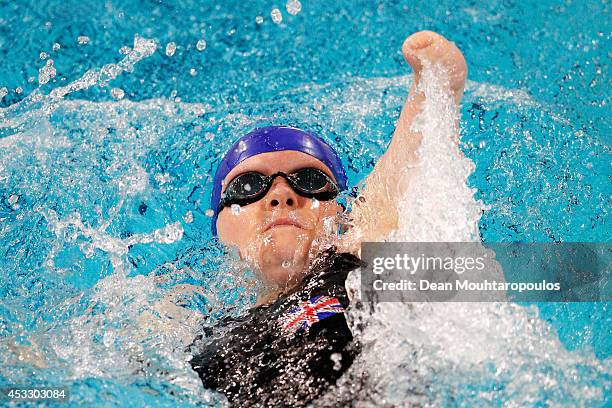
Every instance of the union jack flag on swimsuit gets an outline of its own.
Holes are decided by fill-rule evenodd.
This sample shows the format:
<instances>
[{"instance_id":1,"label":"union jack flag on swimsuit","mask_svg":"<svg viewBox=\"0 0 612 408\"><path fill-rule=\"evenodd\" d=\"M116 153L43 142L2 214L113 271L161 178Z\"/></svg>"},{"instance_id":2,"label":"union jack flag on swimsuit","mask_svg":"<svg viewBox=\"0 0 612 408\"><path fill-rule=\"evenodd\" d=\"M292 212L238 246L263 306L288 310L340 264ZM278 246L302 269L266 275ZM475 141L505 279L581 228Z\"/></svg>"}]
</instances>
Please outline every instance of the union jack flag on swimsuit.
<instances>
[{"instance_id":1,"label":"union jack flag on swimsuit","mask_svg":"<svg viewBox=\"0 0 612 408\"><path fill-rule=\"evenodd\" d=\"M320 295L309 299L300 305L289 310L281 319L282 330L287 333L294 333L301 330L307 331L313 324L334 314L342 313L345 311L337 298L333 297Z\"/></svg>"}]
</instances>

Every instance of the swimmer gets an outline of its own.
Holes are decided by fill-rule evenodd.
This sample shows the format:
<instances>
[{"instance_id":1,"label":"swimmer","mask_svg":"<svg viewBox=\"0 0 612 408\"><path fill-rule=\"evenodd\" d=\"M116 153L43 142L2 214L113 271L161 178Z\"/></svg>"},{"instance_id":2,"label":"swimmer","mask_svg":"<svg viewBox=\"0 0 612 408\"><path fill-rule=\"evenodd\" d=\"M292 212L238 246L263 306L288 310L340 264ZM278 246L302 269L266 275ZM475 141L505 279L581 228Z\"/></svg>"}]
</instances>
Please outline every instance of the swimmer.
<instances>
[{"instance_id":1,"label":"swimmer","mask_svg":"<svg viewBox=\"0 0 612 408\"><path fill-rule=\"evenodd\" d=\"M236 406L305 406L319 396L345 372L359 351L343 313L351 303L344 284L347 274L360 266L358 249L361 242L381 240L398 227L398 203L417 170L398 172L400 168L417 169L417 153L422 135L411 127L426 98L419 87L425 61L440 65L447 74L446 89L457 108L461 102L467 72L464 57L457 47L439 34L424 30L408 37L402 47L404 57L414 71L414 82L401 113L390 145L367 178L358 198L351 203L350 230L339 235L339 216L344 209L336 200L339 193L347 188L347 178L339 156L330 146L314 134L289 126L272 126L256 129L239 139L229 150L221 162L214 178L212 205L214 210L213 233L229 248L236 248L241 258L249 262L264 284L256 306L238 319L226 319L217 327L210 328L193 343L191 365L199 374L205 387L220 391Z\"/></svg>"}]
</instances>

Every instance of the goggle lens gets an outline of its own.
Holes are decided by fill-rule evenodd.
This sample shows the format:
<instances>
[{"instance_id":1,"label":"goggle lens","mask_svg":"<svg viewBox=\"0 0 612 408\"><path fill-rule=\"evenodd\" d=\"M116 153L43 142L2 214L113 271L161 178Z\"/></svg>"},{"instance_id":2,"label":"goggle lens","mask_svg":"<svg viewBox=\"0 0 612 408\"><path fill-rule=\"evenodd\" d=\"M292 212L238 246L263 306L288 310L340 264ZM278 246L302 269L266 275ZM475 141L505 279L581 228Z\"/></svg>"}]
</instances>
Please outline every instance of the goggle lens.
<instances>
[{"instance_id":1,"label":"goggle lens","mask_svg":"<svg viewBox=\"0 0 612 408\"><path fill-rule=\"evenodd\" d=\"M288 175L282 172L275 173L269 177L257 172L248 172L235 177L229 184L222 196L219 206L218 211L225 207L235 204L241 205L247 205L263 198L270 188L274 179L279 176L285 178L292 189L302 196L313 198L323 201L331 200L336 197L339 192L338 188L334 181L326 174L322 170L314 168L304 168Z\"/></svg>"}]
</instances>

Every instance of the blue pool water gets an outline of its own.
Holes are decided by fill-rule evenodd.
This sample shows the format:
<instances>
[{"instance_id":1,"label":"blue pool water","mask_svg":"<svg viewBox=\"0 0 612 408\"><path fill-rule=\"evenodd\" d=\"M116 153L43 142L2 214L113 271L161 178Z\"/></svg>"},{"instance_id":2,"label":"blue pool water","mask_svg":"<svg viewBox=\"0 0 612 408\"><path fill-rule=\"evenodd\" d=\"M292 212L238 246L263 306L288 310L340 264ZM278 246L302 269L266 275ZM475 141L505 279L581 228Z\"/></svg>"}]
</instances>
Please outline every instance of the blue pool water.
<instances>
[{"instance_id":1,"label":"blue pool water","mask_svg":"<svg viewBox=\"0 0 612 408\"><path fill-rule=\"evenodd\" d=\"M73 404L191 405L203 400L215 405L219 396L199 389L197 376L189 370L179 339L195 332L190 324L173 331L139 329L140 315L164 315L152 305L169 294L173 285L185 285L192 292L173 301L183 310L207 313L210 321L248 306L253 294L250 277L237 274L241 266L225 260L218 244L210 241L210 177L221 154L239 134L259 124L289 123L321 133L342 153L352 186L364 178L387 146L412 78L399 49L406 35L422 29L436 30L455 42L468 60L469 82L461 110L462 151L476 166L469 183L486 207L478 224L484 242L609 242L611 188L610 177L610 10L606 1L303 1L299 13L288 13L285 1L164 2L47 0L0 2L0 351L0 387L15 384L62 384L71 387ZM551 374L552 383L530 393L530 406L555 401L605 406L610 397L611 317L608 303L546 304L529 309L549 328L550 364L573 369ZM464 407L485 389L490 406L526 403L512 387L542 380L526 366L517 365L506 370L502 380L492 374L467 376L460 380L440 372L437 402ZM516 332L515 357L527 352ZM270 13L278 7L283 20L275 24Z\"/></svg>"}]
</instances>

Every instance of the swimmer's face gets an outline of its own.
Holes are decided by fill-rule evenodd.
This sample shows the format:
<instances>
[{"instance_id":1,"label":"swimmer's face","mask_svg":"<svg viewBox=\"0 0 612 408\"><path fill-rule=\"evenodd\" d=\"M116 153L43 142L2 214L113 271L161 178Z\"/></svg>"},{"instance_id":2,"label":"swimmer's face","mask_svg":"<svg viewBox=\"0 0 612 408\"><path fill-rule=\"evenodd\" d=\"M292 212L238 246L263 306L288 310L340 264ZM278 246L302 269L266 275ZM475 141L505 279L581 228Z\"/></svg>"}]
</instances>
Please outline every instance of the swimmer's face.
<instances>
[{"instance_id":1,"label":"swimmer's face","mask_svg":"<svg viewBox=\"0 0 612 408\"><path fill-rule=\"evenodd\" d=\"M307 267L314 240L335 231L337 213L342 212L342 207L334 200L313 202L313 199L301 196L294 191L283 177L276 177L270 189L262 199L253 203L240 207L240 211L234 211L230 208L224 208L218 216L217 227L219 240L226 245L238 248L242 258L254 263L267 284L284 285L299 281ZM282 172L289 174L303 168L310 167L320 169L334 179L333 174L325 164L310 155L295 151L281 151L260 154L246 159L231 171L222 182L224 187L237 176L244 173L254 171L267 175Z\"/></svg>"}]
</instances>

